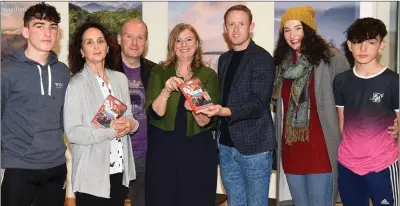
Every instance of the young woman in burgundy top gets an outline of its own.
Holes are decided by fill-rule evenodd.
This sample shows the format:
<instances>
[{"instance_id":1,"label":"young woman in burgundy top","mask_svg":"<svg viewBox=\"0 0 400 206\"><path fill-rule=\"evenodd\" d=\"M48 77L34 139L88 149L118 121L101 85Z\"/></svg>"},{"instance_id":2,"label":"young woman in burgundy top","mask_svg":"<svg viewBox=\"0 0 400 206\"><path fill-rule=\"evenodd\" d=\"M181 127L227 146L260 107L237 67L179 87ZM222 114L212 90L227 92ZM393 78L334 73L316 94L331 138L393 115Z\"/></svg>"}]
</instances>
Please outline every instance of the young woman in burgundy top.
<instances>
[{"instance_id":1,"label":"young woman in burgundy top","mask_svg":"<svg viewBox=\"0 0 400 206\"><path fill-rule=\"evenodd\" d=\"M319 36L317 32L317 26L314 18L315 12L310 6L293 7L285 12L281 20L280 35L274 55L275 62L277 69L273 99L277 101L277 115L276 128L278 147L277 152L278 164L282 163L282 167L285 174L293 201L296 206L331 206L335 205L337 193L337 151L341 137L338 125L332 87L332 82L335 75L350 68L349 64L345 56ZM281 174L280 168L277 172ZM281 200L280 204L284 204Z\"/></svg>"}]
</instances>

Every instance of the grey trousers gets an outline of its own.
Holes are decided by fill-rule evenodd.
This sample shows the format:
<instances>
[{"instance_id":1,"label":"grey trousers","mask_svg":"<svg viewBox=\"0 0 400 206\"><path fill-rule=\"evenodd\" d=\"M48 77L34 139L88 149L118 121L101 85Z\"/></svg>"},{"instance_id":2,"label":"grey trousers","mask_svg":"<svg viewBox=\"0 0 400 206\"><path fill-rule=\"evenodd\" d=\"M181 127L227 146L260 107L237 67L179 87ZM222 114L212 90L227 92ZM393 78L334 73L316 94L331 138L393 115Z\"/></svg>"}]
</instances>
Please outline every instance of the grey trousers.
<instances>
[{"instance_id":1,"label":"grey trousers","mask_svg":"<svg viewBox=\"0 0 400 206\"><path fill-rule=\"evenodd\" d=\"M136 175L136 179L130 182L129 191L129 197L131 201L131 205L134 206L145 206L145 175L146 161L146 157L144 156L145 157L135 158Z\"/></svg>"}]
</instances>

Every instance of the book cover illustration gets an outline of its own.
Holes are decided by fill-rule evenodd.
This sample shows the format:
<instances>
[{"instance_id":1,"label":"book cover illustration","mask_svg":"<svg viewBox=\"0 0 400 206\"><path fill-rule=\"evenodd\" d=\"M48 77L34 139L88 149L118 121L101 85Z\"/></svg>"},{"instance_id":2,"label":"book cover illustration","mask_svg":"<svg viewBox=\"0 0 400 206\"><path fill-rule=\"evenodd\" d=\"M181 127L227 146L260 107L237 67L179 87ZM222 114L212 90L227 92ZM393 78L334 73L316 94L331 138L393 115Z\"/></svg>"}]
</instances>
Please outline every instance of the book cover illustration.
<instances>
[{"instance_id":1,"label":"book cover illustration","mask_svg":"<svg viewBox=\"0 0 400 206\"><path fill-rule=\"evenodd\" d=\"M110 94L111 95L108 95L104 102L94 117L92 121L92 124L98 128L110 128L111 126L111 120L116 119L122 116L128 107L122 102L115 97Z\"/></svg>"},{"instance_id":2,"label":"book cover illustration","mask_svg":"<svg viewBox=\"0 0 400 206\"><path fill-rule=\"evenodd\" d=\"M179 85L179 87L181 91L185 97L191 107L196 114L210 106L213 105L212 101L208 93L202 84L199 78L196 77L184 83Z\"/></svg>"}]
</instances>

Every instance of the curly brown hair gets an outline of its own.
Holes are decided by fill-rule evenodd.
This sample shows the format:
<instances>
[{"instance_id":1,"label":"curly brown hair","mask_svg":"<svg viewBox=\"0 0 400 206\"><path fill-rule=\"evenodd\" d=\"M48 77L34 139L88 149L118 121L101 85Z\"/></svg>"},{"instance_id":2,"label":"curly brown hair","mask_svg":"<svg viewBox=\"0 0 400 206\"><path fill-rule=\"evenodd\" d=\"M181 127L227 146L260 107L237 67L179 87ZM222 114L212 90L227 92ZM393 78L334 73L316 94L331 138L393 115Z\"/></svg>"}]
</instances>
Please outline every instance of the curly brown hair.
<instances>
[{"instance_id":1,"label":"curly brown hair","mask_svg":"<svg viewBox=\"0 0 400 206\"><path fill-rule=\"evenodd\" d=\"M304 33L304 37L301 42L300 53L305 56L310 63L315 66L318 66L321 60L330 65L332 55L331 48L334 48L334 45L328 43L319 35L311 28L302 22L301 22L303 29ZM281 65L288 52L292 49L287 43L284 36L283 28L279 31L279 36L276 48L274 52L274 57L275 65Z\"/></svg>"},{"instance_id":2,"label":"curly brown hair","mask_svg":"<svg viewBox=\"0 0 400 206\"><path fill-rule=\"evenodd\" d=\"M178 38L179 34L185 30L189 30L194 34L195 38L198 42L198 47L195 52L194 55L193 62L192 60L191 66L192 70L195 70L200 68L204 65L202 59L203 50L202 49L201 42L202 42L196 30L190 24L180 23L181 24L177 24L171 32L169 36L167 52L167 59L159 64L166 66L171 66L175 67L177 63L177 56L175 52L175 45L176 41Z\"/></svg>"},{"instance_id":3,"label":"curly brown hair","mask_svg":"<svg viewBox=\"0 0 400 206\"><path fill-rule=\"evenodd\" d=\"M77 28L75 32L71 38L70 37L68 60L69 67L72 73L75 74L82 70L84 65L85 61L81 54L82 42L83 35L85 31L91 28L95 28L101 31L105 38L109 49L107 54L105 58L105 68L112 70L117 70L119 58L118 60L119 49L116 38L104 27L100 23L94 22L86 22Z\"/></svg>"}]
</instances>

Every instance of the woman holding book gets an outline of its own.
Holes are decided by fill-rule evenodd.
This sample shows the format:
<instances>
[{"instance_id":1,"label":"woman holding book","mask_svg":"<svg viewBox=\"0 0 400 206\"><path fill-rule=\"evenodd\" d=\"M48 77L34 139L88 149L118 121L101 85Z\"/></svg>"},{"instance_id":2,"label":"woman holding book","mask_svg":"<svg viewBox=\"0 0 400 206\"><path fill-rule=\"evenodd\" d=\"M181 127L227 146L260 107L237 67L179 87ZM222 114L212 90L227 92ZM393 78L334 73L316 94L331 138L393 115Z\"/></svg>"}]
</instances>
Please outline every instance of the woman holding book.
<instances>
[{"instance_id":1,"label":"woman holding book","mask_svg":"<svg viewBox=\"0 0 400 206\"><path fill-rule=\"evenodd\" d=\"M202 114L195 114L183 95L178 86L191 79L199 78L202 84L209 94L213 103L219 103L219 84L216 72L202 63L202 54L201 41L198 34L192 26L187 24L179 24L170 32L168 43L168 52L167 59L152 69L146 93L146 108L148 109L149 119L148 153L146 166L146 206L180 206L189 204L196 206L210 206L215 205L217 178L217 162L216 143L212 134L213 120Z\"/></svg>"},{"instance_id":2,"label":"woman holding book","mask_svg":"<svg viewBox=\"0 0 400 206\"><path fill-rule=\"evenodd\" d=\"M73 75L67 89L64 107L64 126L66 135L71 144L72 160L72 189L75 193L77 206L98 205L109 206L123 206L128 190L129 182L135 178L135 170L131 142L128 134L137 131L138 123L133 117L131 111L131 103L128 88L128 82L125 75L115 70L118 63L118 48L115 40L103 26L97 23L85 23L77 29L70 41L69 48L69 66ZM126 108L122 105L120 108L126 109L122 116L112 119L110 125L105 123L106 128L102 128L102 123L95 120L101 118L97 111L107 110L106 99L107 103L118 102L125 104ZM108 118L103 115L103 119ZM97 122L97 125L91 121Z\"/></svg>"}]
</instances>

